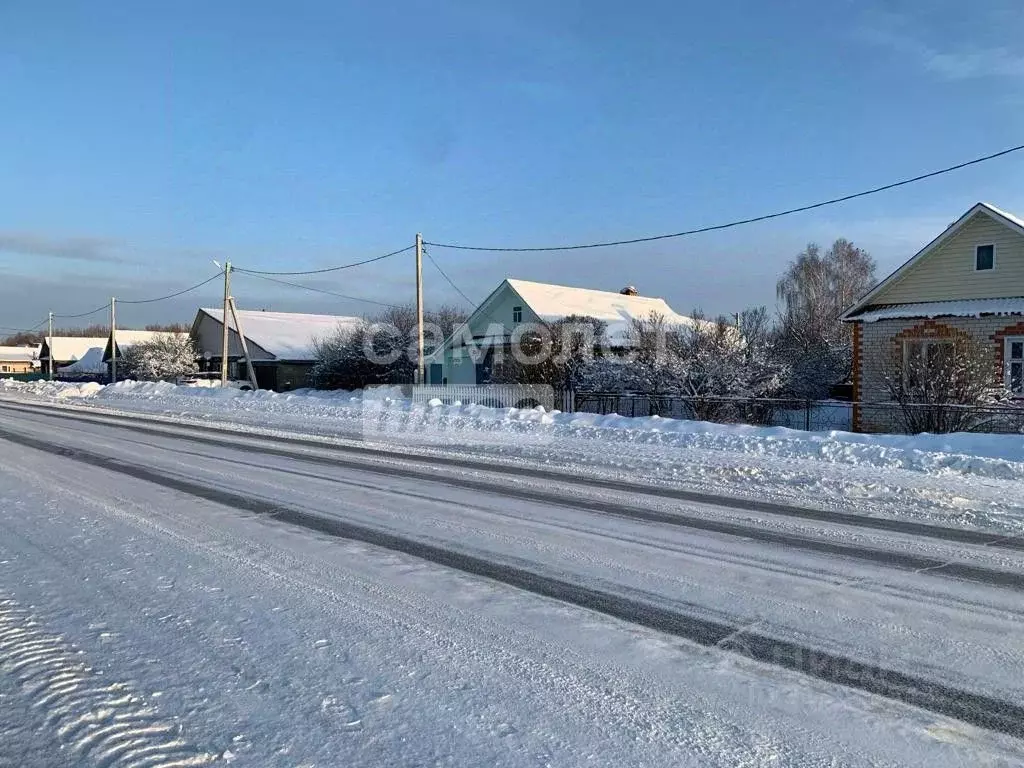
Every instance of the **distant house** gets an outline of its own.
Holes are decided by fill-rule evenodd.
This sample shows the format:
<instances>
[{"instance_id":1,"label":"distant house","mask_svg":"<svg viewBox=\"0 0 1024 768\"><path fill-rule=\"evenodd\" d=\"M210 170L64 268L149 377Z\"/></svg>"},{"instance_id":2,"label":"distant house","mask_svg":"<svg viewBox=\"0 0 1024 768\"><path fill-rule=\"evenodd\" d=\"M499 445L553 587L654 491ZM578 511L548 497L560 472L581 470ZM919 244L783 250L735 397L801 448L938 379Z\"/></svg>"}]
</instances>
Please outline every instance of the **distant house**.
<instances>
[{"instance_id":1,"label":"distant house","mask_svg":"<svg viewBox=\"0 0 1024 768\"><path fill-rule=\"evenodd\" d=\"M167 331L144 331L124 329L117 329L116 334L116 349L118 361L124 357L125 352L137 344L148 343L164 337L177 336L186 337L187 333L178 333ZM101 361L103 365L103 369L109 376L112 372L112 366L113 358L111 340L107 339L103 349Z\"/></svg>"},{"instance_id":2,"label":"distant house","mask_svg":"<svg viewBox=\"0 0 1024 768\"><path fill-rule=\"evenodd\" d=\"M616 292L556 285L509 278L505 280L475 309L466 322L428 358L428 382L432 384L482 384L490 381L493 370L495 349L510 346L517 327L529 323L553 323L573 315L591 317L605 322L608 345L612 348L629 346L629 329L634 320L647 319L653 314L662 316L670 324L692 324L692 319L677 313L661 298L639 296L632 287ZM475 361L467 349L470 345L479 351Z\"/></svg>"},{"instance_id":3,"label":"distant house","mask_svg":"<svg viewBox=\"0 0 1024 768\"><path fill-rule=\"evenodd\" d=\"M91 349L97 348L101 349L100 358L102 362L102 352L108 342L108 337L62 337L55 336L44 338L38 353L43 372L49 372L52 357L53 370L55 374L67 367L83 359ZM102 367L96 373L103 373Z\"/></svg>"},{"instance_id":4,"label":"distant house","mask_svg":"<svg viewBox=\"0 0 1024 768\"><path fill-rule=\"evenodd\" d=\"M31 373L39 369L38 350L37 346L0 346L0 375L21 374Z\"/></svg>"},{"instance_id":5,"label":"distant house","mask_svg":"<svg viewBox=\"0 0 1024 768\"><path fill-rule=\"evenodd\" d=\"M309 386L309 375L316 358L313 345L317 339L329 337L341 328L354 326L362 321L358 317L240 310L238 314L259 388L283 391ZM223 313L222 309L199 309L190 332L201 358L200 365L205 371L220 371L222 353ZM234 324L229 317L229 378L245 379L246 371L239 336Z\"/></svg>"},{"instance_id":6,"label":"distant house","mask_svg":"<svg viewBox=\"0 0 1024 768\"><path fill-rule=\"evenodd\" d=\"M890 394L883 374L873 362L880 355L902 354L904 360L932 360L944 354L958 338L973 339L990 349L994 378L1001 382L1017 396L1024 398L1024 220L988 204L978 202L945 230L847 310L842 319L853 324L853 400L872 402L889 400ZM855 408L853 428L868 431L884 428L868 410Z\"/></svg>"}]
</instances>

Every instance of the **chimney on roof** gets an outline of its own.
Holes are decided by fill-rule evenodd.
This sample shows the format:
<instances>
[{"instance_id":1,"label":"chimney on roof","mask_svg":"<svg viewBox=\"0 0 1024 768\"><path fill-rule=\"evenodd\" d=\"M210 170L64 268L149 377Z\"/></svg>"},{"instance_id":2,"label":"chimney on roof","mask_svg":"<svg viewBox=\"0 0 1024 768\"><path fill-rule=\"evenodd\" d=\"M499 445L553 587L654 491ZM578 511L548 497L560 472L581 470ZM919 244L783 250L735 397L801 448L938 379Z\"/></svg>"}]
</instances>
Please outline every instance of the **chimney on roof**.
<instances>
[{"instance_id":1,"label":"chimney on roof","mask_svg":"<svg viewBox=\"0 0 1024 768\"><path fill-rule=\"evenodd\" d=\"M623 288L619 291L620 294L630 296L638 296L639 293L635 286L630 285Z\"/></svg>"}]
</instances>

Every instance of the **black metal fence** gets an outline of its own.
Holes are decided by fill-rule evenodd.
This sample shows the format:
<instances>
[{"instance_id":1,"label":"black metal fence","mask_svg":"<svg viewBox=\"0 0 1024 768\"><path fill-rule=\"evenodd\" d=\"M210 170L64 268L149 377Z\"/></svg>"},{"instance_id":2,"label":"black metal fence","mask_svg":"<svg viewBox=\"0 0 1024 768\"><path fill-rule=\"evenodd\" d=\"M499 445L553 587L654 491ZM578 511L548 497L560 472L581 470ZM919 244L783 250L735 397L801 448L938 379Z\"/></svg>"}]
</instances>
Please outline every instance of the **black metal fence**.
<instances>
[{"instance_id":1,"label":"black metal fence","mask_svg":"<svg viewBox=\"0 0 1024 768\"><path fill-rule=\"evenodd\" d=\"M659 396L601 392L565 393L562 410L628 416L657 416L729 424L747 424L761 426L778 426L811 431L850 430L873 432L916 433L925 432L944 433L957 431L1024 434L1024 403L991 406L878 403L780 398L695 397L672 395Z\"/></svg>"},{"instance_id":2,"label":"black metal fence","mask_svg":"<svg viewBox=\"0 0 1024 768\"><path fill-rule=\"evenodd\" d=\"M859 431L916 434L924 432L933 433L969 432L984 433L1024 434L1024 402L1001 405L982 405L899 403L857 403L858 414L857 423Z\"/></svg>"}]
</instances>

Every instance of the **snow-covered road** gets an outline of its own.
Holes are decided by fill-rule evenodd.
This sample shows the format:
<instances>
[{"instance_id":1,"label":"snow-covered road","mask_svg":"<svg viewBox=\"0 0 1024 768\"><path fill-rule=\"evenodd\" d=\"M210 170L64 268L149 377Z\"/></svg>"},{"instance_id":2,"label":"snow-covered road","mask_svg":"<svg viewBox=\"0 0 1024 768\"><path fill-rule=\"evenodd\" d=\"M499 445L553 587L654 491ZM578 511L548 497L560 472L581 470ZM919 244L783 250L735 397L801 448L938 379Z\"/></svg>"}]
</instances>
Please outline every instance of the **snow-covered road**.
<instances>
[{"instance_id":1,"label":"snow-covered road","mask_svg":"<svg viewBox=\"0 0 1024 768\"><path fill-rule=\"evenodd\" d=\"M1024 553L1017 539L890 520L845 518L713 503L621 483L596 484L420 458L413 460L128 419L0 403L0 766L166 766L230 762L255 766L416 765L691 765L695 766L1016 765L1024 763Z\"/></svg>"}]
</instances>

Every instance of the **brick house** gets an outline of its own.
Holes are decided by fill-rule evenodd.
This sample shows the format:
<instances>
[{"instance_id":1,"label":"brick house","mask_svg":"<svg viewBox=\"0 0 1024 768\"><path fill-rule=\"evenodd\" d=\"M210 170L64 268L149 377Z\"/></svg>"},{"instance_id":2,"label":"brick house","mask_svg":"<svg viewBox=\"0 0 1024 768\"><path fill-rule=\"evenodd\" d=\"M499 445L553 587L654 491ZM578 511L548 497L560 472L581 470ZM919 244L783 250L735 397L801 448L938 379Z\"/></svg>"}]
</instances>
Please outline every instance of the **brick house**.
<instances>
[{"instance_id":1,"label":"brick house","mask_svg":"<svg viewBox=\"0 0 1024 768\"><path fill-rule=\"evenodd\" d=\"M994 381L1002 381L1014 394L1024 399L1024 221L987 203L978 203L844 313L843 320L853 324L853 400L868 403L888 401L890 396L878 363L884 354L923 358L940 352L958 338L971 339L990 349ZM878 431L886 429L880 410L854 408L853 430Z\"/></svg>"}]
</instances>

